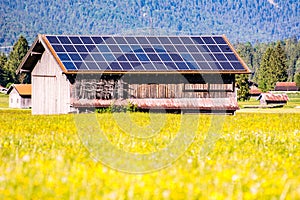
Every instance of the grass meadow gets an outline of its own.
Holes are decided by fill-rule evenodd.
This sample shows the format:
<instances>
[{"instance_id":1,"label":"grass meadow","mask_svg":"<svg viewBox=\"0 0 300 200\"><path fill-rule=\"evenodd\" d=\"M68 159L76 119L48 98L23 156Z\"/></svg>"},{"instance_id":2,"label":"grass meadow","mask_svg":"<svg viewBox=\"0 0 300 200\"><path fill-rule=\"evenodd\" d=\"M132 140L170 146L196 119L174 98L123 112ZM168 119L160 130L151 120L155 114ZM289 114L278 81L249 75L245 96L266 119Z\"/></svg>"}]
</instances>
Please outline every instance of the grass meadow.
<instances>
[{"instance_id":1,"label":"grass meadow","mask_svg":"<svg viewBox=\"0 0 300 200\"><path fill-rule=\"evenodd\" d=\"M0 199L300 199L300 113L284 112L284 108L279 112L270 113L248 112L239 112L234 116L222 116L202 115L198 116L199 125L196 129L195 137L193 142L181 157L168 167L151 173L135 174L117 171L92 158L90 153L78 136L74 115L31 115L30 110L0 109ZM157 135L147 140L133 137L119 127L113 115L108 113L95 114L102 130L112 144L125 151L143 154L155 151L159 151L167 146L170 141L176 137L181 119L180 115L172 114L166 114L166 122ZM219 128L214 130L218 136L207 152L202 154L208 136L208 131L215 120L220 120ZM129 118L141 127L147 127L151 121L148 113L130 113ZM7 107L7 97L0 94L0 103L1 107ZM187 119L194 119L196 115L185 115ZM119 160L125 164L128 160Z\"/></svg>"}]
</instances>

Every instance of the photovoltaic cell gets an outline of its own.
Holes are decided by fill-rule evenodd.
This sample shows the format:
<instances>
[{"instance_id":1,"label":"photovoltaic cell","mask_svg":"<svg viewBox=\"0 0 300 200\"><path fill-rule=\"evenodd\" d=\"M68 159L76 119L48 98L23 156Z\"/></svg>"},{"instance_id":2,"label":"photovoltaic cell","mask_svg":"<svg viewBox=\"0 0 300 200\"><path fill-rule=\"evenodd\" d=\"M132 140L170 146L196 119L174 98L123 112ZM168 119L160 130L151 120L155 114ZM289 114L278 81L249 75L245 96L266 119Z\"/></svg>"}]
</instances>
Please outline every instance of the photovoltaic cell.
<instances>
[{"instance_id":1,"label":"photovoltaic cell","mask_svg":"<svg viewBox=\"0 0 300 200\"><path fill-rule=\"evenodd\" d=\"M60 45L52 45L53 49L57 52L65 52L64 48Z\"/></svg>"},{"instance_id":2,"label":"photovoltaic cell","mask_svg":"<svg viewBox=\"0 0 300 200\"><path fill-rule=\"evenodd\" d=\"M69 38L73 44L83 44L79 37L74 37L76 36L72 37L69 37Z\"/></svg>"},{"instance_id":3,"label":"photovoltaic cell","mask_svg":"<svg viewBox=\"0 0 300 200\"><path fill-rule=\"evenodd\" d=\"M120 67L119 63L115 62L113 62L110 64L110 68L113 70L122 70L121 65Z\"/></svg>"},{"instance_id":4,"label":"photovoltaic cell","mask_svg":"<svg viewBox=\"0 0 300 200\"><path fill-rule=\"evenodd\" d=\"M126 55L122 55L120 56L116 56L116 59L119 61L128 61L125 56Z\"/></svg>"},{"instance_id":5,"label":"photovoltaic cell","mask_svg":"<svg viewBox=\"0 0 300 200\"><path fill-rule=\"evenodd\" d=\"M179 37L171 37L169 38L173 45L174 44L182 44L181 39L180 41Z\"/></svg>"},{"instance_id":6,"label":"photovoltaic cell","mask_svg":"<svg viewBox=\"0 0 300 200\"><path fill-rule=\"evenodd\" d=\"M149 57L151 61L160 61L160 58L155 54L148 54L148 58Z\"/></svg>"},{"instance_id":7,"label":"photovoltaic cell","mask_svg":"<svg viewBox=\"0 0 300 200\"><path fill-rule=\"evenodd\" d=\"M84 61L93 61L93 59L91 55L89 54L80 54L80 55Z\"/></svg>"},{"instance_id":8,"label":"photovoltaic cell","mask_svg":"<svg viewBox=\"0 0 300 200\"><path fill-rule=\"evenodd\" d=\"M59 42L56 36L47 36L48 41L52 44L59 44Z\"/></svg>"},{"instance_id":9,"label":"photovoltaic cell","mask_svg":"<svg viewBox=\"0 0 300 200\"><path fill-rule=\"evenodd\" d=\"M239 62L231 62L231 63L234 68L235 69L239 70L243 70L244 69L243 65Z\"/></svg>"},{"instance_id":10,"label":"photovoltaic cell","mask_svg":"<svg viewBox=\"0 0 300 200\"><path fill-rule=\"evenodd\" d=\"M194 42L196 44L204 44L203 40L199 37L191 37L191 38Z\"/></svg>"},{"instance_id":11,"label":"photovoltaic cell","mask_svg":"<svg viewBox=\"0 0 300 200\"><path fill-rule=\"evenodd\" d=\"M123 37L117 37L113 38L115 39L117 44L127 44L127 43Z\"/></svg>"},{"instance_id":12,"label":"photovoltaic cell","mask_svg":"<svg viewBox=\"0 0 300 200\"><path fill-rule=\"evenodd\" d=\"M162 61L172 61L172 60L168 54L158 54Z\"/></svg>"},{"instance_id":13,"label":"photovoltaic cell","mask_svg":"<svg viewBox=\"0 0 300 200\"><path fill-rule=\"evenodd\" d=\"M142 53L137 53L136 56L137 56L139 60L143 62L144 61L150 61L146 54Z\"/></svg>"},{"instance_id":14,"label":"photovoltaic cell","mask_svg":"<svg viewBox=\"0 0 300 200\"><path fill-rule=\"evenodd\" d=\"M144 37L136 37L136 38L140 44L149 44L148 40Z\"/></svg>"},{"instance_id":15,"label":"photovoltaic cell","mask_svg":"<svg viewBox=\"0 0 300 200\"><path fill-rule=\"evenodd\" d=\"M88 70L88 69L84 62L74 62L74 63L78 70Z\"/></svg>"},{"instance_id":16,"label":"photovoltaic cell","mask_svg":"<svg viewBox=\"0 0 300 200\"><path fill-rule=\"evenodd\" d=\"M147 38L151 44L160 44L159 40L155 37L149 37Z\"/></svg>"},{"instance_id":17,"label":"photovoltaic cell","mask_svg":"<svg viewBox=\"0 0 300 200\"><path fill-rule=\"evenodd\" d=\"M194 44L192 40L188 37L181 37L181 39L184 45L185 44Z\"/></svg>"},{"instance_id":18,"label":"photovoltaic cell","mask_svg":"<svg viewBox=\"0 0 300 200\"><path fill-rule=\"evenodd\" d=\"M119 45L119 46L123 53L124 51L124 53L131 52L132 51L129 45Z\"/></svg>"},{"instance_id":19,"label":"photovoltaic cell","mask_svg":"<svg viewBox=\"0 0 300 200\"><path fill-rule=\"evenodd\" d=\"M99 52L96 46L94 45L86 45L87 50L90 52Z\"/></svg>"},{"instance_id":20,"label":"photovoltaic cell","mask_svg":"<svg viewBox=\"0 0 300 200\"><path fill-rule=\"evenodd\" d=\"M104 40L100 37L91 37L95 44L103 44L104 42Z\"/></svg>"},{"instance_id":21,"label":"photovoltaic cell","mask_svg":"<svg viewBox=\"0 0 300 200\"><path fill-rule=\"evenodd\" d=\"M216 60L213 55L214 54L202 54L206 61L215 61Z\"/></svg>"},{"instance_id":22,"label":"photovoltaic cell","mask_svg":"<svg viewBox=\"0 0 300 200\"><path fill-rule=\"evenodd\" d=\"M202 37L203 41L207 44L215 44L214 40L210 37Z\"/></svg>"},{"instance_id":23,"label":"photovoltaic cell","mask_svg":"<svg viewBox=\"0 0 300 200\"><path fill-rule=\"evenodd\" d=\"M64 53L62 54L58 53L58 57L59 57L61 61L71 61L69 56L67 56L69 55Z\"/></svg>"},{"instance_id":24,"label":"photovoltaic cell","mask_svg":"<svg viewBox=\"0 0 300 200\"><path fill-rule=\"evenodd\" d=\"M69 55L73 62L74 61L82 61L82 60L79 54L69 54Z\"/></svg>"},{"instance_id":25,"label":"photovoltaic cell","mask_svg":"<svg viewBox=\"0 0 300 200\"><path fill-rule=\"evenodd\" d=\"M125 54L125 55L129 61L138 61L137 56L136 58L135 54Z\"/></svg>"},{"instance_id":26,"label":"photovoltaic cell","mask_svg":"<svg viewBox=\"0 0 300 200\"><path fill-rule=\"evenodd\" d=\"M76 50L79 52L88 52L84 45L75 45Z\"/></svg>"},{"instance_id":27,"label":"photovoltaic cell","mask_svg":"<svg viewBox=\"0 0 300 200\"><path fill-rule=\"evenodd\" d=\"M99 69L97 64L94 62L86 62L86 64L89 70L95 70Z\"/></svg>"},{"instance_id":28,"label":"photovoltaic cell","mask_svg":"<svg viewBox=\"0 0 300 200\"><path fill-rule=\"evenodd\" d=\"M217 37L219 36L215 37L214 38L215 42L218 44L227 44L223 38L221 37Z\"/></svg>"},{"instance_id":29,"label":"photovoltaic cell","mask_svg":"<svg viewBox=\"0 0 300 200\"><path fill-rule=\"evenodd\" d=\"M185 64L185 62L175 62L175 63L177 66L179 70L188 70L189 69L188 65Z\"/></svg>"},{"instance_id":30,"label":"photovoltaic cell","mask_svg":"<svg viewBox=\"0 0 300 200\"><path fill-rule=\"evenodd\" d=\"M186 47L188 50L188 52L199 52L198 48L196 46L192 45L187 45Z\"/></svg>"},{"instance_id":31,"label":"photovoltaic cell","mask_svg":"<svg viewBox=\"0 0 300 200\"><path fill-rule=\"evenodd\" d=\"M124 70L133 70L133 69L129 62L119 62L121 66Z\"/></svg>"},{"instance_id":32,"label":"photovoltaic cell","mask_svg":"<svg viewBox=\"0 0 300 200\"><path fill-rule=\"evenodd\" d=\"M84 44L93 44L93 42L91 38L89 37L81 37L81 41L82 40Z\"/></svg>"},{"instance_id":33,"label":"photovoltaic cell","mask_svg":"<svg viewBox=\"0 0 300 200\"><path fill-rule=\"evenodd\" d=\"M97 45L97 47L99 50L99 51L103 53L110 52L109 48L107 47L109 46L101 45Z\"/></svg>"},{"instance_id":34,"label":"photovoltaic cell","mask_svg":"<svg viewBox=\"0 0 300 200\"><path fill-rule=\"evenodd\" d=\"M76 49L72 46L74 45L64 45L64 49L65 48L67 52L76 52Z\"/></svg>"},{"instance_id":35,"label":"photovoltaic cell","mask_svg":"<svg viewBox=\"0 0 300 200\"><path fill-rule=\"evenodd\" d=\"M231 53L233 54L230 54L226 53L225 56L226 56L228 60L233 61L239 61L237 57L236 58L235 54Z\"/></svg>"},{"instance_id":36,"label":"photovoltaic cell","mask_svg":"<svg viewBox=\"0 0 300 200\"><path fill-rule=\"evenodd\" d=\"M220 48L222 52L226 53L227 52L232 52L232 51L228 45L219 45Z\"/></svg>"},{"instance_id":37,"label":"photovoltaic cell","mask_svg":"<svg viewBox=\"0 0 300 200\"><path fill-rule=\"evenodd\" d=\"M208 62L198 62L197 65L201 68L199 69L207 70L211 70L210 66Z\"/></svg>"},{"instance_id":38,"label":"photovoltaic cell","mask_svg":"<svg viewBox=\"0 0 300 200\"><path fill-rule=\"evenodd\" d=\"M105 62L96 62L98 66L101 70L110 70L110 69L109 65Z\"/></svg>"},{"instance_id":39,"label":"photovoltaic cell","mask_svg":"<svg viewBox=\"0 0 300 200\"><path fill-rule=\"evenodd\" d=\"M166 62L163 64L160 65L165 65L166 68L170 70L178 70L179 68L174 64L176 63L170 62Z\"/></svg>"},{"instance_id":40,"label":"photovoltaic cell","mask_svg":"<svg viewBox=\"0 0 300 200\"><path fill-rule=\"evenodd\" d=\"M69 37L63 36L58 36L59 41L63 44L71 44L71 41L67 38Z\"/></svg>"},{"instance_id":41,"label":"photovoltaic cell","mask_svg":"<svg viewBox=\"0 0 300 200\"><path fill-rule=\"evenodd\" d=\"M228 43L225 37L221 36L142 36L78 36L56 35L46 35L46 38L57 56L67 70L76 71L96 71L100 70L105 71L193 71L236 71L234 70L246 71L246 69Z\"/></svg>"},{"instance_id":42,"label":"photovoltaic cell","mask_svg":"<svg viewBox=\"0 0 300 200\"><path fill-rule=\"evenodd\" d=\"M188 50L184 47L186 46L180 45L176 45L175 47L179 53L188 52Z\"/></svg>"},{"instance_id":43,"label":"photovoltaic cell","mask_svg":"<svg viewBox=\"0 0 300 200\"><path fill-rule=\"evenodd\" d=\"M63 62L63 63L67 70L77 70L77 69L73 63L71 62Z\"/></svg>"},{"instance_id":44,"label":"photovoltaic cell","mask_svg":"<svg viewBox=\"0 0 300 200\"><path fill-rule=\"evenodd\" d=\"M137 40L133 37L125 37L125 40L127 40L127 43L130 44L138 44Z\"/></svg>"},{"instance_id":45,"label":"photovoltaic cell","mask_svg":"<svg viewBox=\"0 0 300 200\"><path fill-rule=\"evenodd\" d=\"M104 57L100 54L91 54L91 55L95 61L105 61Z\"/></svg>"}]
</instances>

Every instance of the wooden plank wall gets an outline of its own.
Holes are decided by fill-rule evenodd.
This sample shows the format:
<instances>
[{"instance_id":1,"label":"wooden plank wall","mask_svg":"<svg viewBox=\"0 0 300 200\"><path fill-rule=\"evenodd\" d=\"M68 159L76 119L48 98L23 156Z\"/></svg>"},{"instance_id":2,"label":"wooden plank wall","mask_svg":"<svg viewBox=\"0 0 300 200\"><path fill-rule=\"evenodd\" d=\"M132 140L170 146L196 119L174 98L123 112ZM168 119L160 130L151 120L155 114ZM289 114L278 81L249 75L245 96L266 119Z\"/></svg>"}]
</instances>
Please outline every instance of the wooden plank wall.
<instances>
[{"instance_id":1,"label":"wooden plank wall","mask_svg":"<svg viewBox=\"0 0 300 200\"><path fill-rule=\"evenodd\" d=\"M65 75L63 74L61 69L51 54L46 50L43 54L41 58L37 63L32 72L32 114L61 114L70 112L70 84Z\"/></svg>"},{"instance_id":2,"label":"wooden plank wall","mask_svg":"<svg viewBox=\"0 0 300 200\"><path fill-rule=\"evenodd\" d=\"M142 77L142 75L131 75L128 77L112 76L98 77L98 79L94 77L89 78L86 76L81 78L77 77L75 85L73 87L72 97L77 100L82 99L102 99L104 100L125 98L219 98L234 97L234 76L229 76L225 79L221 81L216 81L213 79L207 79L211 82L207 84L204 80L197 77L187 78L174 77L162 76L154 76L156 75Z\"/></svg>"}]
</instances>

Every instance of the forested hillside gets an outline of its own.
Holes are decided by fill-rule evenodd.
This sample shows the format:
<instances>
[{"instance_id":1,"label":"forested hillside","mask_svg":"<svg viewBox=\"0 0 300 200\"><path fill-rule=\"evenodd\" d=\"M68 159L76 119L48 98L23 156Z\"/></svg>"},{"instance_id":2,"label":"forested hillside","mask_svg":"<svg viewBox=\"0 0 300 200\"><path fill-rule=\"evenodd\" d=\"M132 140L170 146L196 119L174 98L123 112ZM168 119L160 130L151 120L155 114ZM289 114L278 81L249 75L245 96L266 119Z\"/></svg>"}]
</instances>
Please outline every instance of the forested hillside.
<instances>
[{"instance_id":1,"label":"forested hillside","mask_svg":"<svg viewBox=\"0 0 300 200\"><path fill-rule=\"evenodd\" d=\"M280 40L294 36L299 38L300 22L300 0L287 0L276 3L272 0L175 0L168 1L162 0L127 0L129 1L119 0L112 1L106 0L93 0L89 1L77 0L52 1L48 0L2 0L0 3L0 47L3 52L5 46L11 46L21 34L27 38L30 45L37 33L60 34L83 34L140 33L144 34L142 30L146 28L152 27L156 33L158 29L167 33L176 34L180 33L187 34L225 34L233 43L250 41L253 45L256 41L265 42Z\"/></svg>"}]
</instances>

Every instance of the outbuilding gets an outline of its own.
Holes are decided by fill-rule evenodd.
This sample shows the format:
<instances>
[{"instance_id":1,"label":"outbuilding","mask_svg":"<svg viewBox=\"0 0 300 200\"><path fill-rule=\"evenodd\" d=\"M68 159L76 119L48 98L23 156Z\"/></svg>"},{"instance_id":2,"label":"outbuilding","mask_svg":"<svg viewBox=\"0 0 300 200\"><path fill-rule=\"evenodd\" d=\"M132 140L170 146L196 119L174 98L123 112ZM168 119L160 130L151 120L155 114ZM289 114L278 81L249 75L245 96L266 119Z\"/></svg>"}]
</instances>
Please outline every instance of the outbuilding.
<instances>
[{"instance_id":1,"label":"outbuilding","mask_svg":"<svg viewBox=\"0 0 300 200\"><path fill-rule=\"evenodd\" d=\"M31 108L31 84L14 84L10 86L7 92L8 95L9 93L9 107L12 108L20 108L24 109Z\"/></svg>"},{"instance_id":2,"label":"outbuilding","mask_svg":"<svg viewBox=\"0 0 300 200\"><path fill-rule=\"evenodd\" d=\"M75 112L91 108L105 108L113 105L124 106L135 104L140 110L165 109L169 111L189 111L212 112L216 111L234 113L238 108L235 86L235 75L251 73L249 69L229 42L225 35L189 36L134 36L112 35L38 35L19 67L16 73L31 73L32 87L32 114L55 114Z\"/></svg>"},{"instance_id":3,"label":"outbuilding","mask_svg":"<svg viewBox=\"0 0 300 200\"><path fill-rule=\"evenodd\" d=\"M263 105L283 105L287 104L287 102L289 99L287 95L285 94L281 94L265 93L261 93L257 99L258 100L260 100L260 104Z\"/></svg>"},{"instance_id":4,"label":"outbuilding","mask_svg":"<svg viewBox=\"0 0 300 200\"><path fill-rule=\"evenodd\" d=\"M278 91L298 91L299 89L296 84L296 82L277 82L275 86L275 89L273 90Z\"/></svg>"}]
</instances>

